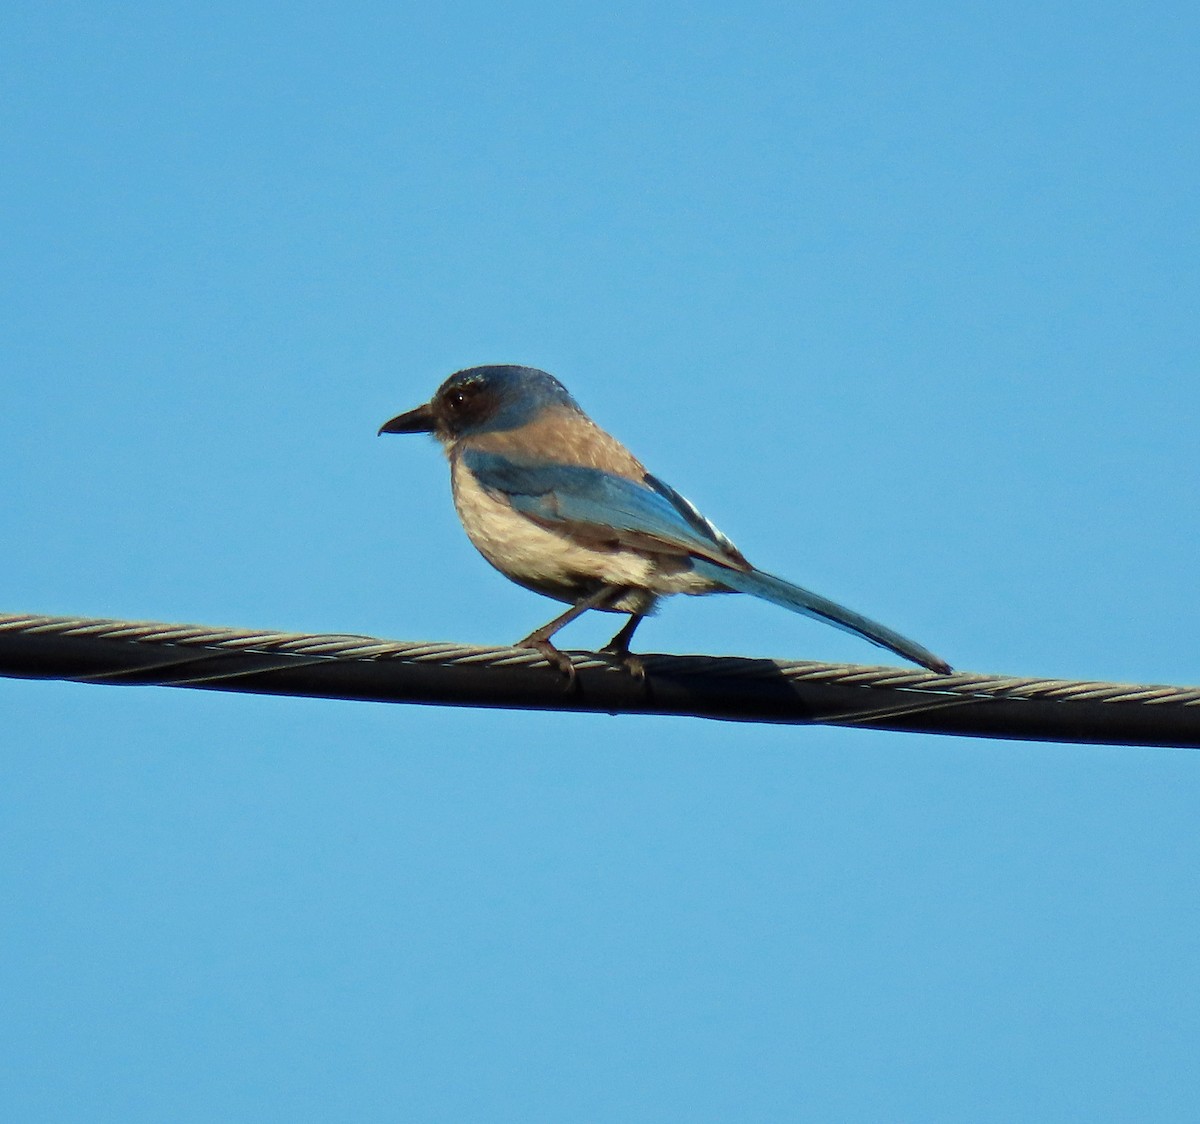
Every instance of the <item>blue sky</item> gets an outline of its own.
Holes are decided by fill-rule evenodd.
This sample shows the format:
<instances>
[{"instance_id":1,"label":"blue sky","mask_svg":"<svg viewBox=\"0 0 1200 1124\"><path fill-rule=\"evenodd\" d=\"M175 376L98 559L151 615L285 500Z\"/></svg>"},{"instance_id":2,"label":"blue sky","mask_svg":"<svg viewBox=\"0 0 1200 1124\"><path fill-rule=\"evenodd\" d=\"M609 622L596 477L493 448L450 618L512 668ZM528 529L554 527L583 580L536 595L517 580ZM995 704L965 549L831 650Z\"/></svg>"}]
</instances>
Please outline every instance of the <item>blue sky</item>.
<instances>
[{"instance_id":1,"label":"blue sky","mask_svg":"<svg viewBox=\"0 0 1200 1124\"><path fill-rule=\"evenodd\" d=\"M374 438L381 421L422 401L451 370L481 362L525 362L555 371L593 415L699 506L757 563L876 616L969 670L1170 683L1200 682L1195 532L1200 346L1200 96L1195 5L741 5L427 7L253 3L196 7L7 4L0 14L0 314L3 609L498 643L515 640L558 610L489 570L457 527L441 455L425 439ZM0 1115L17 1120L1192 1120L1200 1113L1199 757L1180 751L1043 745L658 719L457 711L0 681ZM638 635L643 649L874 661L878 652L846 635L742 598L672 600ZM577 623L563 641L584 648L608 638L609 617Z\"/></svg>"}]
</instances>

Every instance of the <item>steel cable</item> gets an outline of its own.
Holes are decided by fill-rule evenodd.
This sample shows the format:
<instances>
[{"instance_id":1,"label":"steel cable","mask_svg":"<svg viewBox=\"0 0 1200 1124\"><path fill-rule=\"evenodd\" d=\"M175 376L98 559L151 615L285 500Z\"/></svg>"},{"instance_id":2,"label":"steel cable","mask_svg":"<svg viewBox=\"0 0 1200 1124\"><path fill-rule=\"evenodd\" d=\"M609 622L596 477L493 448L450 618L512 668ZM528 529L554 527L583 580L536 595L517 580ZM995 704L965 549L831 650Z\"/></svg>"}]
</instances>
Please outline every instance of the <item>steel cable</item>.
<instances>
[{"instance_id":1,"label":"steel cable","mask_svg":"<svg viewBox=\"0 0 1200 1124\"><path fill-rule=\"evenodd\" d=\"M598 653L568 652L577 673L572 685L536 651L434 642L390 641L368 636L316 634L27 614L0 614L0 676L96 683L164 686L343 699L613 713L670 714L754 722L851 725L919 732L1092 743L1200 747L1200 687L1145 685L965 673L942 675L921 669L696 655L645 655L645 678L636 677L615 659Z\"/></svg>"}]
</instances>

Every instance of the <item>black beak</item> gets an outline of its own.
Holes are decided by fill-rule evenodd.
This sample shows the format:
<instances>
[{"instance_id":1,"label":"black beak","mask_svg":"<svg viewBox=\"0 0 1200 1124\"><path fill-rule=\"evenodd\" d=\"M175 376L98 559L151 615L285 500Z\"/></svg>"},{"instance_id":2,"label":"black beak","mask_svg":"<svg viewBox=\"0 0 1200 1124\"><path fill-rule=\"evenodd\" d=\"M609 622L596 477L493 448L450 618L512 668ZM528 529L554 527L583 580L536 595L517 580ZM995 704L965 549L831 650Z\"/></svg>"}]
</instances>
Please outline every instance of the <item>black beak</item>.
<instances>
[{"instance_id":1,"label":"black beak","mask_svg":"<svg viewBox=\"0 0 1200 1124\"><path fill-rule=\"evenodd\" d=\"M424 404L406 413L396 416L382 425L376 435L432 432L435 427L435 417L430 404Z\"/></svg>"}]
</instances>

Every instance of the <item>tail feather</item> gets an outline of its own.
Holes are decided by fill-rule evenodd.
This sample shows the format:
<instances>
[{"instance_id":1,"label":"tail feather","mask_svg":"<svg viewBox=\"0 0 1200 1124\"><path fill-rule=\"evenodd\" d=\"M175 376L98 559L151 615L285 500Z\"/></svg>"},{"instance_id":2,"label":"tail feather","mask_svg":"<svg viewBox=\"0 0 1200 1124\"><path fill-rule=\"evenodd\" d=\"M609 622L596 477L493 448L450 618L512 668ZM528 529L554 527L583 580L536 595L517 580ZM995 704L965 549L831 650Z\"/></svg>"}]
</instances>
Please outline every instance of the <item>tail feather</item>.
<instances>
[{"instance_id":1,"label":"tail feather","mask_svg":"<svg viewBox=\"0 0 1200 1124\"><path fill-rule=\"evenodd\" d=\"M731 591L747 594L825 622L873 643L935 672L948 673L952 670L949 664L922 646L879 623L819 595L769 574L753 569L745 571L734 570L702 559L693 559L693 566L696 572L710 578Z\"/></svg>"}]
</instances>

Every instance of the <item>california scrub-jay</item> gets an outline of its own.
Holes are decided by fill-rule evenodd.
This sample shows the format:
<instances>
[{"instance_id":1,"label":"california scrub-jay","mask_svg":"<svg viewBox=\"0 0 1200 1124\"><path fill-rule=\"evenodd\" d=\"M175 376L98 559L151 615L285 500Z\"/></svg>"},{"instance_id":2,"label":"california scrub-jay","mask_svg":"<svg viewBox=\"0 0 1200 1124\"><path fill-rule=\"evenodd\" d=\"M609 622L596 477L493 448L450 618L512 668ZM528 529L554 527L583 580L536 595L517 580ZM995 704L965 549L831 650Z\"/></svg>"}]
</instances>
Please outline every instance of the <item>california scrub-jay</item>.
<instances>
[{"instance_id":1,"label":"california scrub-jay","mask_svg":"<svg viewBox=\"0 0 1200 1124\"><path fill-rule=\"evenodd\" d=\"M589 608L631 615L604 650L638 665L628 651L633 632L662 595L742 592L834 625L936 672L952 670L944 660L886 627L822 597L754 568L734 545L687 500L652 474L619 442L592 422L556 378L536 368L495 364L461 370L447 379L428 403L385 422L378 433L432 433L443 446L450 463L454 504L470 540L492 565L516 583L570 605L570 609L520 641L518 646L536 649L572 677L571 662L551 644L551 636Z\"/></svg>"}]
</instances>

